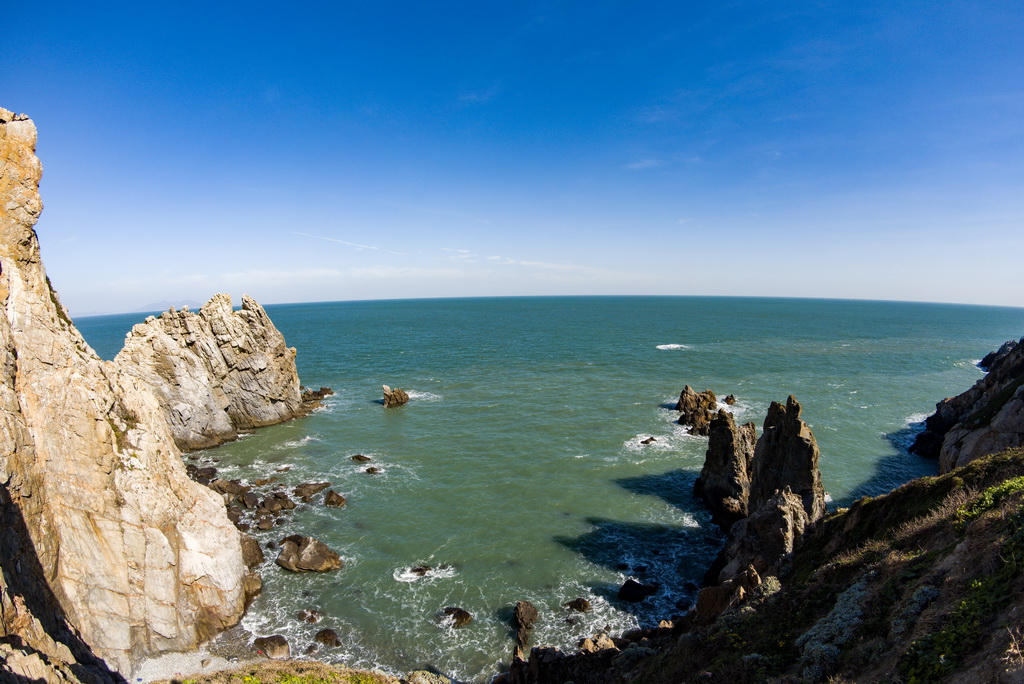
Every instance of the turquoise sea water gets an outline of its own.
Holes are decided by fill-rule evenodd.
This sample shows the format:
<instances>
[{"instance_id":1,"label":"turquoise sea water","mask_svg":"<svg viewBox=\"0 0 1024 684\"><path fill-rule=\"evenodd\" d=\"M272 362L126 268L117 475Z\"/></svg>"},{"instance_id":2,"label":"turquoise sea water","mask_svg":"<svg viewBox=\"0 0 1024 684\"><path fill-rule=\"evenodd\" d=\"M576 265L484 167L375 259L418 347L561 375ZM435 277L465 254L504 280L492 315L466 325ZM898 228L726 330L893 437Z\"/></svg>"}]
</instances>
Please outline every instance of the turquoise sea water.
<instances>
[{"instance_id":1,"label":"turquoise sea water","mask_svg":"<svg viewBox=\"0 0 1024 684\"><path fill-rule=\"evenodd\" d=\"M350 501L342 510L303 504L278 529L254 535L264 543L295 533L313 535L341 553L348 565L338 573L293 575L274 566L271 552L263 571L265 588L242 624L256 636L284 633L299 653L326 626L339 632L344 646L319 652L318 658L403 673L425 665L466 681L482 681L508 663L514 640L506 621L516 600L528 599L542 611L534 641L567 649L606 626L619 631L682 613L721 539L690 491L702 462L707 439L687 435L669 407L684 385L737 396L737 421L762 423L769 402L796 395L820 444L823 479L837 506L888 490L910 478L935 472L936 464L904 452L914 427L941 398L961 392L981 376L975 362L1004 341L1024 335L1024 309L884 302L672 297L554 297L322 303L267 306L267 311L297 353L302 384L336 390L323 410L304 419L268 428L226 446L191 456L220 468L223 476L251 481L272 475L288 486L326 479ZM102 357L111 359L140 315L83 318L75 323ZM662 591L641 604L619 604L614 595L626 577L662 584ZM378 403L384 383L409 390L412 400L405 408L385 409ZM461 606L476 618L459 630L435 619L445 606ZM318 625L301 624L294 616L302 608L319 608L327 617ZM560 605L577 597L589 598L595 609L585 614L569 613ZM350 456L368 454L383 473L371 475ZM422 579L408 570L417 564L440 568Z\"/></svg>"}]
</instances>

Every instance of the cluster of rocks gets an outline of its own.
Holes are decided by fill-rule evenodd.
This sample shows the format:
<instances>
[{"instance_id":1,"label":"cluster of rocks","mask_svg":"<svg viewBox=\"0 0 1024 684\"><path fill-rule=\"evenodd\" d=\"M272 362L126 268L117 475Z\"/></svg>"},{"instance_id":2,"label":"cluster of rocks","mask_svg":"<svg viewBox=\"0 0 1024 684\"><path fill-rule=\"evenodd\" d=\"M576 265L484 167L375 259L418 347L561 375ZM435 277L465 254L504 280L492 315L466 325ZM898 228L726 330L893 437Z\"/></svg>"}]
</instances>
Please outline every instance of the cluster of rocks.
<instances>
[{"instance_id":1,"label":"cluster of rocks","mask_svg":"<svg viewBox=\"0 0 1024 684\"><path fill-rule=\"evenodd\" d=\"M714 392L709 389L698 393L687 384L682 391L674 408L680 412L677 422L688 427L691 434L701 436L708 436L711 422L719 410L719 402ZM731 406L735 404L736 400L735 396L731 394L724 399L725 404Z\"/></svg>"},{"instance_id":2,"label":"cluster of rocks","mask_svg":"<svg viewBox=\"0 0 1024 684\"><path fill-rule=\"evenodd\" d=\"M918 435L910 449L914 453L939 459L940 472L944 473L966 464L984 455L1008 448L1024 446L1024 337L1020 342L1008 341L998 350L987 355L978 365L988 373L962 394L938 402L935 413L925 420L925 430Z\"/></svg>"},{"instance_id":3,"label":"cluster of rocks","mask_svg":"<svg viewBox=\"0 0 1024 684\"><path fill-rule=\"evenodd\" d=\"M386 384L382 386L383 392L383 406L386 408L401 406L408 403L410 398L407 392L399 388L392 388Z\"/></svg>"}]
</instances>

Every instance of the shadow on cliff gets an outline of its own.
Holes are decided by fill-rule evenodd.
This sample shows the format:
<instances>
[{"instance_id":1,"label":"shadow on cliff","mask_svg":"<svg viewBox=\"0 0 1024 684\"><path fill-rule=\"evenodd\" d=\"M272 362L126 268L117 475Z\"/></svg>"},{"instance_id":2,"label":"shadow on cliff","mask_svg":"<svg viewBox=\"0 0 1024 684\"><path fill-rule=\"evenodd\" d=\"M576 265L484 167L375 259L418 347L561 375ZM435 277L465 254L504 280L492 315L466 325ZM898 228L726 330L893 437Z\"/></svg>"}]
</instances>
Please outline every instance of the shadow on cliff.
<instances>
[{"instance_id":1,"label":"shadow on cliff","mask_svg":"<svg viewBox=\"0 0 1024 684\"><path fill-rule=\"evenodd\" d=\"M878 460L872 473L866 480L855 488L848 496L835 500L828 508L847 507L856 500L866 496L872 497L887 493L907 482L918 477L936 475L938 471L938 460L909 453L908 449L923 428L923 423L914 423L900 430L889 433L884 436L893 451Z\"/></svg>"},{"instance_id":2,"label":"shadow on cliff","mask_svg":"<svg viewBox=\"0 0 1024 684\"><path fill-rule=\"evenodd\" d=\"M4 525L0 539L0 569L10 598L21 597L29 614L38 620L44 632L55 642L68 648L77 662L67 664L67 669L84 684L125 684L126 680L118 673L109 669L104 661L96 656L85 642L73 632L62 609L47 583L21 511L13 502L6 485L0 483L0 524ZM24 643L20 637L11 635L0 639L14 648L29 654L37 652L32 646ZM0 672L0 681L22 684L36 684L40 681L19 676L9 672ZM47 659L40 653L40 658Z\"/></svg>"}]
</instances>

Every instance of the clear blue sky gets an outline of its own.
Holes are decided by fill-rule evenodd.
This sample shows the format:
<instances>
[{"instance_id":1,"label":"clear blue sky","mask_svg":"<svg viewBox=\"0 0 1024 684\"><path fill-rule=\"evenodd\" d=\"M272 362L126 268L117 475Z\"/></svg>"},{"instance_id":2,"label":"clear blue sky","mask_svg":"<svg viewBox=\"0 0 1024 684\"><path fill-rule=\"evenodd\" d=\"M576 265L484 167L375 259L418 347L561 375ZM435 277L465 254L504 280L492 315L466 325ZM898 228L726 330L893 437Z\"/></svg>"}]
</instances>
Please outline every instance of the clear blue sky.
<instances>
[{"instance_id":1,"label":"clear blue sky","mask_svg":"<svg viewBox=\"0 0 1024 684\"><path fill-rule=\"evenodd\" d=\"M689 294L803 296L963 302L1024 306L1024 5L1019 0L974 2L590 2L196 3L19 2L6 7L0 73L0 106L30 115L39 126L45 210L38 229L49 274L72 313L125 311L163 300L200 300L220 291L275 302L439 296L559 294Z\"/></svg>"}]
</instances>

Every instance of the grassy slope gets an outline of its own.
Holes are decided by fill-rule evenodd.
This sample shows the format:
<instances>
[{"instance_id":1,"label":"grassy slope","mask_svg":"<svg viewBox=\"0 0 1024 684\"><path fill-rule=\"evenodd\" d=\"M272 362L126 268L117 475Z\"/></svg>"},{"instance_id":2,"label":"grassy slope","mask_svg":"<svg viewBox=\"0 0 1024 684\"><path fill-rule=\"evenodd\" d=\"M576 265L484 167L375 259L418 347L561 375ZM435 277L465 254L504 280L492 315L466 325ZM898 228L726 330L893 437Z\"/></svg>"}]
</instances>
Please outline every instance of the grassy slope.
<instances>
[{"instance_id":1,"label":"grassy slope","mask_svg":"<svg viewBox=\"0 0 1024 684\"><path fill-rule=\"evenodd\" d=\"M751 602L719 619L710 629L686 635L646 663L628 679L655 684L693 680L743 682L781 681L884 682L962 681L968 672L972 681L1024 681L1024 660L1020 656L1024 611L1024 449L1017 449L981 459L946 475L915 480L884 496L858 501L849 509L831 514L804 539L778 592L765 591Z\"/></svg>"},{"instance_id":2,"label":"grassy slope","mask_svg":"<svg viewBox=\"0 0 1024 684\"><path fill-rule=\"evenodd\" d=\"M311 661L267 661L257 664L248 664L237 669L179 679L164 680L153 684L396 684L397 680L382 674L330 666L323 663Z\"/></svg>"}]
</instances>

